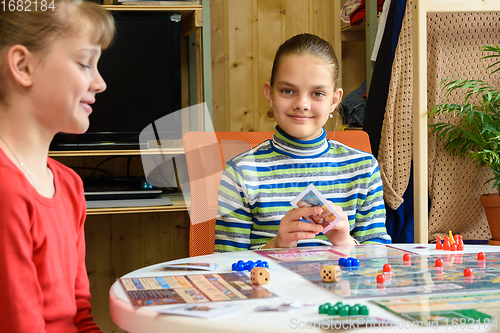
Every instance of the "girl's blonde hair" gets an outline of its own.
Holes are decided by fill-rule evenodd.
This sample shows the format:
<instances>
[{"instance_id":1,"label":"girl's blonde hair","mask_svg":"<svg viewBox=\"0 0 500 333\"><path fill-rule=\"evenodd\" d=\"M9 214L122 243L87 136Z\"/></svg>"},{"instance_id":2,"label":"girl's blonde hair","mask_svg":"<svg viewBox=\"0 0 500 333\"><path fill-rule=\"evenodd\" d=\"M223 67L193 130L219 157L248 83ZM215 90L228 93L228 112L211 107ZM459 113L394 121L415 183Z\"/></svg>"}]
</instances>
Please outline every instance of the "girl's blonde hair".
<instances>
[{"instance_id":1,"label":"girl's blonde hair","mask_svg":"<svg viewBox=\"0 0 500 333\"><path fill-rule=\"evenodd\" d=\"M278 70L281 61L285 56L294 55L310 55L315 56L323 60L326 64L331 66L334 86L337 87L339 78L339 64L333 48L329 42L313 34L304 33L292 37L284 42L279 48L275 56L272 69L270 81L270 85L273 86L274 82L274 78Z\"/></svg>"},{"instance_id":2,"label":"girl's blonde hair","mask_svg":"<svg viewBox=\"0 0 500 333\"><path fill-rule=\"evenodd\" d=\"M79 0L53 0L53 8L47 8L43 10L39 5L36 11L31 7L31 11L17 10L10 11L7 7L4 11L0 11L0 82L5 82L6 76L5 56L7 51L11 46L20 44L24 46L30 51L42 56L49 50L52 43L58 38L85 33L89 34L92 42L104 49L110 44L113 39L115 28L114 21L111 14L101 6L95 3ZM0 103L5 103L7 95L5 84L0 84ZM52 0L47 0L47 4L51 4Z\"/></svg>"}]
</instances>

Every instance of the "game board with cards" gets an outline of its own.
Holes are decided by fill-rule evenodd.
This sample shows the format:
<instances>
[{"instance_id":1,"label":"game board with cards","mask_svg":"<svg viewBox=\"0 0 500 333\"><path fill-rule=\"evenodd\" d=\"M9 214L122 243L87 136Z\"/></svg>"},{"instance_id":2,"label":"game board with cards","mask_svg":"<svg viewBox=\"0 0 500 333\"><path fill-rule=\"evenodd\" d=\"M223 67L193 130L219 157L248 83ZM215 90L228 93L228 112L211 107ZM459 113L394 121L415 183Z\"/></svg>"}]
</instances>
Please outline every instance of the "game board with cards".
<instances>
[{"instance_id":1,"label":"game board with cards","mask_svg":"<svg viewBox=\"0 0 500 333\"><path fill-rule=\"evenodd\" d=\"M337 295L348 298L405 295L416 295L451 292L455 293L460 292L480 291L500 289L500 253L486 253L486 260L477 260L477 254L454 253L442 255L411 255L411 262L403 261L403 256L394 256L373 258L367 257L357 257L360 261L360 267L356 269L343 267L340 281L336 283L324 283L320 275L322 266L339 263L333 259L326 260L306 261L297 260L291 261L282 260L280 264L321 287L326 289ZM377 278L382 272L385 264L390 264L391 272L385 274L385 283L378 283ZM464 272L468 267L473 273L471 277L465 277ZM443 267L436 267L436 259L442 260Z\"/></svg>"}]
</instances>

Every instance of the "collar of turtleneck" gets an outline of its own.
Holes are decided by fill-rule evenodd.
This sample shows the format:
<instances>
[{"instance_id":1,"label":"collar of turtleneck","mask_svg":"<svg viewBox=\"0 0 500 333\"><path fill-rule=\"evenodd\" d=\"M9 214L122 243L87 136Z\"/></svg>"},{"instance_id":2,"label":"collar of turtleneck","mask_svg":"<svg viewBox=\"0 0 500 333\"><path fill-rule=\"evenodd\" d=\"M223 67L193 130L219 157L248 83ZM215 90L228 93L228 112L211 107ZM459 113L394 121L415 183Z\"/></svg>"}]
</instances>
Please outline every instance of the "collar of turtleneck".
<instances>
[{"instance_id":1,"label":"collar of turtleneck","mask_svg":"<svg viewBox=\"0 0 500 333\"><path fill-rule=\"evenodd\" d=\"M308 158L320 156L328 151L330 147L328 142L326 139L326 132L323 128L321 134L317 138L310 140L300 140L293 138L287 134L276 125L275 133L271 142L273 149L278 152L295 158Z\"/></svg>"}]
</instances>

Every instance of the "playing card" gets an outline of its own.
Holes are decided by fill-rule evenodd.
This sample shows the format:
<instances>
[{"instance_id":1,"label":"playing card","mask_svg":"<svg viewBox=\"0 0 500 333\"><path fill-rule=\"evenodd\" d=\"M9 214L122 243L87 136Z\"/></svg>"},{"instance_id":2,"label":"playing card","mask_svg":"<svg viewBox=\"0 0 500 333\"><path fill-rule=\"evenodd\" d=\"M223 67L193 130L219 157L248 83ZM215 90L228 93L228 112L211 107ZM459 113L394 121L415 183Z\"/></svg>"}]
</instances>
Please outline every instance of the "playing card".
<instances>
[{"instance_id":1,"label":"playing card","mask_svg":"<svg viewBox=\"0 0 500 333\"><path fill-rule=\"evenodd\" d=\"M298 195L291 203L294 208L309 207L319 207L323 208L323 213L314 215L306 216L303 218L311 223L315 223L324 226L323 233L325 233L335 226L342 218L333 208L330 202L317 190L313 184L310 184L307 188Z\"/></svg>"}]
</instances>

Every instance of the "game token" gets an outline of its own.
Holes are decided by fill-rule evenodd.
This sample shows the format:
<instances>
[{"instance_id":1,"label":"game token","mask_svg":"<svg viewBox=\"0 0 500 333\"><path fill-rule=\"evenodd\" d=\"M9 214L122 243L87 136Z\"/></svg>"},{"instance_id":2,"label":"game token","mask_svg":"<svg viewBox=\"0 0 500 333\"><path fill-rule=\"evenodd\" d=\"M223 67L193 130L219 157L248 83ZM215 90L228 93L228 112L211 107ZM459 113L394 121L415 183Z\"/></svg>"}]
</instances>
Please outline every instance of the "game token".
<instances>
[{"instance_id":1,"label":"game token","mask_svg":"<svg viewBox=\"0 0 500 333\"><path fill-rule=\"evenodd\" d=\"M339 308L339 309L343 307L345 305L343 303L339 301L340 302L338 302L334 305Z\"/></svg>"},{"instance_id":2,"label":"game token","mask_svg":"<svg viewBox=\"0 0 500 333\"><path fill-rule=\"evenodd\" d=\"M473 273L471 269L469 268L465 268L464 271L464 277L472 277L473 275Z\"/></svg>"},{"instance_id":3,"label":"game token","mask_svg":"<svg viewBox=\"0 0 500 333\"><path fill-rule=\"evenodd\" d=\"M443 250L449 250L450 248L450 242L448 237L446 236L444 236L443 246Z\"/></svg>"},{"instance_id":4,"label":"game token","mask_svg":"<svg viewBox=\"0 0 500 333\"><path fill-rule=\"evenodd\" d=\"M321 305L320 305L318 309L319 314L326 314L327 312L328 307L325 306L325 304Z\"/></svg>"},{"instance_id":5,"label":"game token","mask_svg":"<svg viewBox=\"0 0 500 333\"><path fill-rule=\"evenodd\" d=\"M436 259L435 263L435 267L442 268L443 266L443 261L439 258L437 259Z\"/></svg>"},{"instance_id":6,"label":"game token","mask_svg":"<svg viewBox=\"0 0 500 333\"><path fill-rule=\"evenodd\" d=\"M464 250L464 246L463 242L460 242L460 238L459 237L459 242L457 244L457 251L462 251Z\"/></svg>"},{"instance_id":7,"label":"game token","mask_svg":"<svg viewBox=\"0 0 500 333\"><path fill-rule=\"evenodd\" d=\"M338 315L338 307L334 306L330 306L327 311L327 314L330 315Z\"/></svg>"},{"instance_id":8,"label":"game token","mask_svg":"<svg viewBox=\"0 0 500 333\"><path fill-rule=\"evenodd\" d=\"M378 274L376 280L377 278L377 283L383 284L384 282L385 284L385 276L382 274Z\"/></svg>"},{"instance_id":9,"label":"game token","mask_svg":"<svg viewBox=\"0 0 500 333\"><path fill-rule=\"evenodd\" d=\"M449 234L449 240L450 244L451 244L455 243L454 238L450 229Z\"/></svg>"},{"instance_id":10,"label":"game token","mask_svg":"<svg viewBox=\"0 0 500 333\"><path fill-rule=\"evenodd\" d=\"M383 272L386 273L390 273L392 272L392 268L391 268L390 264L385 264L383 267Z\"/></svg>"},{"instance_id":11,"label":"game token","mask_svg":"<svg viewBox=\"0 0 500 333\"><path fill-rule=\"evenodd\" d=\"M360 311L360 307L359 304L355 304L357 305L352 306L349 311L349 315L359 315Z\"/></svg>"},{"instance_id":12,"label":"game token","mask_svg":"<svg viewBox=\"0 0 500 333\"><path fill-rule=\"evenodd\" d=\"M437 236L436 249L437 250L442 250L443 248L443 246L441 242L441 237L439 236Z\"/></svg>"},{"instance_id":13,"label":"game token","mask_svg":"<svg viewBox=\"0 0 500 333\"><path fill-rule=\"evenodd\" d=\"M360 315L368 316L369 315L369 311L367 306L361 306L360 309Z\"/></svg>"},{"instance_id":14,"label":"game token","mask_svg":"<svg viewBox=\"0 0 500 333\"><path fill-rule=\"evenodd\" d=\"M411 256L407 253L403 255L403 261L411 261Z\"/></svg>"},{"instance_id":15,"label":"game token","mask_svg":"<svg viewBox=\"0 0 500 333\"><path fill-rule=\"evenodd\" d=\"M350 309L349 305L345 305L345 306L339 309L338 311L338 315L341 316L348 316L349 314Z\"/></svg>"},{"instance_id":16,"label":"game token","mask_svg":"<svg viewBox=\"0 0 500 333\"><path fill-rule=\"evenodd\" d=\"M457 245L456 243L452 243L451 245L450 243L450 247L449 250L452 251L456 251L457 249Z\"/></svg>"},{"instance_id":17,"label":"game token","mask_svg":"<svg viewBox=\"0 0 500 333\"><path fill-rule=\"evenodd\" d=\"M360 267L360 263L359 259L353 258L352 259L352 268L355 269L359 269Z\"/></svg>"},{"instance_id":18,"label":"game token","mask_svg":"<svg viewBox=\"0 0 500 333\"><path fill-rule=\"evenodd\" d=\"M477 260L485 260L486 258L485 259L485 254L483 252L479 252L477 255Z\"/></svg>"},{"instance_id":19,"label":"game token","mask_svg":"<svg viewBox=\"0 0 500 333\"><path fill-rule=\"evenodd\" d=\"M453 237L453 238L456 244L457 242L458 244L459 235L457 234L456 233Z\"/></svg>"},{"instance_id":20,"label":"game token","mask_svg":"<svg viewBox=\"0 0 500 333\"><path fill-rule=\"evenodd\" d=\"M460 243L463 251L464 248L464 244L462 235L459 235L458 237L459 245Z\"/></svg>"}]
</instances>

